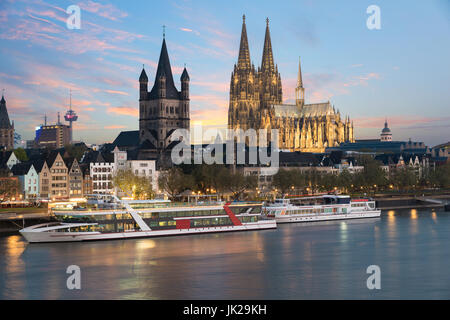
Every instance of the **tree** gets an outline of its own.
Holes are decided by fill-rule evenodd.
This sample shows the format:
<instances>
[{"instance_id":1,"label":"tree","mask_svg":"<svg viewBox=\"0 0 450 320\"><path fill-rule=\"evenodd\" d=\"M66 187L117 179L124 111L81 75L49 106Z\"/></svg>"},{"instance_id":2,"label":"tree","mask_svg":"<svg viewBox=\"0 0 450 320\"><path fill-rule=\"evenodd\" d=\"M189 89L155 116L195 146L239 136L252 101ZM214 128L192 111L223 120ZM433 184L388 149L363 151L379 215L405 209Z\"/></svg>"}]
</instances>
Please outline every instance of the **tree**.
<instances>
[{"instance_id":1,"label":"tree","mask_svg":"<svg viewBox=\"0 0 450 320\"><path fill-rule=\"evenodd\" d=\"M391 180L391 184L397 187L399 191L407 190L417 184L417 181L416 176L414 170L408 167L403 167L405 168L397 168L393 173L390 178Z\"/></svg>"},{"instance_id":2,"label":"tree","mask_svg":"<svg viewBox=\"0 0 450 320\"><path fill-rule=\"evenodd\" d=\"M294 188L297 189L304 189L307 183L306 181L306 177L304 173L302 173L302 171L298 169L292 169L291 172L293 183Z\"/></svg>"},{"instance_id":3,"label":"tree","mask_svg":"<svg viewBox=\"0 0 450 320\"><path fill-rule=\"evenodd\" d=\"M114 187L118 188L124 192L131 195L137 199L150 199L154 197L152 185L148 178L143 176L138 176L134 174L131 170L120 170L115 175L112 180Z\"/></svg>"},{"instance_id":4,"label":"tree","mask_svg":"<svg viewBox=\"0 0 450 320\"><path fill-rule=\"evenodd\" d=\"M321 189L323 191L329 191L334 189L337 185L337 175L333 173L326 173L321 175L319 185L319 189Z\"/></svg>"},{"instance_id":5,"label":"tree","mask_svg":"<svg viewBox=\"0 0 450 320\"><path fill-rule=\"evenodd\" d=\"M351 187L353 179L352 174L346 169L345 169L341 171L337 178L337 186L342 190L345 192L349 192L348 191Z\"/></svg>"},{"instance_id":6,"label":"tree","mask_svg":"<svg viewBox=\"0 0 450 320\"><path fill-rule=\"evenodd\" d=\"M314 193L315 193L320 185L321 181L321 176L317 169L316 168L312 168L306 172L306 183L311 189L313 194Z\"/></svg>"},{"instance_id":7,"label":"tree","mask_svg":"<svg viewBox=\"0 0 450 320\"><path fill-rule=\"evenodd\" d=\"M21 190L20 181L16 178L11 177L7 177L5 178L0 178L0 202L6 201L9 200L14 197L17 197Z\"/></svg>"},{"instance_id":8,"label":"tree","mask_svg":"<svg viewBox=\"0 0 450 320\"><path fill-rule=\"evenodd\" d=\"M373 188L376 189L380 188L387 186L388 182L385 171L381 167L381 162L374 159L370 156L362 156L359 161L360 164L364 166L363 171L355 175L355 184L365 189L369 190Z\"/></svg>"},{"instance_id":9,"label":"tree","mask_svg":"<svg viewBox=\"0 0 450 320\"><path fill-rule=\"evenodd\" d=\"M292 186L296 186L295 176L297 175L293 174L292 174L291 170L281 169L279 169L277 173L273 176L272 185L274 187L283 195L287 194L292 187Z\"/></svg>"},{"instance_id":10,"label":"tree","mask_svg":"<svg viewBox=\"0 0 450 320\"><path fill-rule=\"evenodd\" d=\"M224 190L231 192L234 200L238 200L245 191L249 189L255 189L258 184L257 176L245 176L240 172L236 172L234 173L228 170L228 174L222 177L224 182L223 185Z\"/></svg>"},{"instance_id":11,"label":"tree","mask_svg":"<svg viewBox=\"0 0 450 320\"><path fill-rule=\"evenodd\" d=\"M195 180L195 184L196 188L204 193L206 193L208 189L223 190L223 181L222 177L228 173L228 169L223 165L214 164L210 165L203 164L201 165L196 165L192 171L192 175Z\"/></svg>"},{"instance_id":12,"label":"tree","mask_svg":"<svg viewBox=\"0 0 450 320\"><path fill-rule=\"evenodd\" d=\"M430 173L430 183L435 186L442 188L446 188L450 187L450 163L445 163L447 164L441 165L436 167L435 170Z\"/></svg>"},{"instance_id":13,"label":"tree","mask_svg":"<svg viewBox=\"0 0 450 320\"><path fill-rule=\"evenodd\" d=\"M69 156L77 159L77 161L80 161L81 158L85 152L86 151L88 150L87 146L83 143L82 143L74 145L75 144L69 144L65 145L64 149L69 155Z\"/></svg>"},{"instance_id":14,"label":"tree","mask_svg":"<svg viewBox=\"0 0 450 320\"><path fill-rule=\"evenodd\" d=\"M16 148L14 151L14 153L18 160L22 162L25 162L29 160L26 151L22 148Z\"/></svg>"},{"instance_id":15,"label":"tree","mask_svg":"<svg viewBox=\"0 0 450 320\"><path fill-rule=\"evenodd\" d=\"M180 168L172 168L163 172L159 175L158 182L159 188L163 190L168 193L170 198L173 199L183 191L187 189L191 188L195 185L195 181L192 175L184 174Z\"/></svg>"}]
</instances>

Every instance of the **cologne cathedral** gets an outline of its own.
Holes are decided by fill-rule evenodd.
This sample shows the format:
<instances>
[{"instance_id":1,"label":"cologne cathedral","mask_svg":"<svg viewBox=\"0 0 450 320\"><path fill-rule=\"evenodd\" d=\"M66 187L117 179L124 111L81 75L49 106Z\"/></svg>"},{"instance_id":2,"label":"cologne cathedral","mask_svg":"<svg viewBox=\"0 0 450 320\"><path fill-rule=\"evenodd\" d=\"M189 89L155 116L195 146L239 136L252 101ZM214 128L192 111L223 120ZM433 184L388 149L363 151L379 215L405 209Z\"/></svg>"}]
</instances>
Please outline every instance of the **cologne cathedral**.
<instances>
[{"instance_id":1,"label":"cologne cathedral","mask_svg":"<svg viewBox=\"0 0 450 320\"><path fill-rule=\"evenodd\" d=\"M231 76L230 91L230 99L228 115L228 129L256 129L279 130L279 149L307 152L324 152L326 147L338 146L342 142L354 142L353 124L348 117L342 119L340 113L328 102L312 104L305 104L305 92L303 85L300 63L299 65L295 104L283 104L281 77L277 66L274 62L269 27L269 19L267 22L261 67L256 68L251 62L244 15L243 21L238 61L235 65Z\"/></svg>"}]
</instances>

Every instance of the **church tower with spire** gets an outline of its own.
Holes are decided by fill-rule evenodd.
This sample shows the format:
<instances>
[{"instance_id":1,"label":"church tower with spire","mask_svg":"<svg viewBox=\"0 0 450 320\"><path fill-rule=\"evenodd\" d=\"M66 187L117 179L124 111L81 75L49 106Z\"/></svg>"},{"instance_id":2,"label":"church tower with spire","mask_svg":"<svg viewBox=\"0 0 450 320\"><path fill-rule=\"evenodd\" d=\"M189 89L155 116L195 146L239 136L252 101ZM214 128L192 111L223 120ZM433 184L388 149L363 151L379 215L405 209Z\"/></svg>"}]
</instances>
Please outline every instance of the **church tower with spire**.
<instances>
[{"instance_id":1,"label":"church tower with spire","mask_svg":"<svg viewBox=\"0 0 450 320\"><path fill-rule=\"evenodd\" d=\"M3 148L7 150L10 150L14 148L14 123L11 123L9 117L6 105L6 101L2 92L2 97L0 101L0 148Z\"/></svg>"},{"instance_id":2,"label":"church tower with spire","mask_svg":"<svg viewBox=\"0 0 450 320\"><path fill-rule=\"evenodd\" d=\"M247 34L245 19L245 15L244 14L243 19L238 61L234 66L234 69L231 76L230 87L230 98L228 116L228 120L229 128L241 129L245 130L255 127L259 121L259 111L260 88L258 75L254 66L251 62Z\"/></svg>"},{"instance_id":3,"label":"church tower with spire","mask_svg":"<svg viewBox=\"0 0 450 320\"><path fill-rule=\"evenodd\" d=\"M303 108L305 100L305 93L303 85L301 67L301 62L299 57L298 75L297 84L296 90L295 88L296 98L296 105L300 107L301 108Z\"/></svg>"},{"instance_id":4,"label":"church tower with spire","mask_svg":"<svg viewBox=\"0 0 450 320\"><path fill-rule=\"evenodd\" d=\"M269 20L267 17L266 24L265 37L263 51L261 67L259 70L259 74L261 90L261 107L264 109L268 109L271 105L276 104L282 104L282 88L281 77L277 67L274 62L270 33L269 26Z\"/></svg>"},{"instance_id":5,"label":"church tower with spire","mask_svg":"<svg viewBox=\"0 0 450 320\"><path fill-rule=\"evenodd\" d=\"M190 111L189 86L190 78L185 67L180 78L181 86L181 91L178 91L174 83L166 42L164 37L154 82L152 89L148 92L148 75L143 67L139 80L140 85L139 104L139 136L141 149L163 151L170 145L172 133L177 129L189 129L190 125Z\"/></svg>"}]
</instances>

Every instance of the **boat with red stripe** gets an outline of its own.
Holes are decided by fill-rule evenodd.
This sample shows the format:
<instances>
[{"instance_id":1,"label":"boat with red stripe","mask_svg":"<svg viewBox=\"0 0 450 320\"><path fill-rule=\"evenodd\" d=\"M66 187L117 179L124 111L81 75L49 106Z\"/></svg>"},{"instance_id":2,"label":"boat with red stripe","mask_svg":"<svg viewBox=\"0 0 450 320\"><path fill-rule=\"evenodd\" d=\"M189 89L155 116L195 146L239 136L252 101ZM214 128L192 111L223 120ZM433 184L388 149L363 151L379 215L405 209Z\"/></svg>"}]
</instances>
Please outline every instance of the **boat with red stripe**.
<instances>
[{"instance_id":1,"label":"boat with red stripe","mask_svg":"<svg viewBox=\"0 0 450 320\"><path fill-rule=\"evenodd\" d=\"M95 206L80 208L57 209L51 210L55 221L25 228L19 231L28 242L55 242L121 239L144 237L171 236L217 232L244 231L268 229L276 229L276 221L262 216L262 202L211 202L198 204L172 202L167 200L121 200L111 195L111 200Z\"/></svg>"}]
</instances>

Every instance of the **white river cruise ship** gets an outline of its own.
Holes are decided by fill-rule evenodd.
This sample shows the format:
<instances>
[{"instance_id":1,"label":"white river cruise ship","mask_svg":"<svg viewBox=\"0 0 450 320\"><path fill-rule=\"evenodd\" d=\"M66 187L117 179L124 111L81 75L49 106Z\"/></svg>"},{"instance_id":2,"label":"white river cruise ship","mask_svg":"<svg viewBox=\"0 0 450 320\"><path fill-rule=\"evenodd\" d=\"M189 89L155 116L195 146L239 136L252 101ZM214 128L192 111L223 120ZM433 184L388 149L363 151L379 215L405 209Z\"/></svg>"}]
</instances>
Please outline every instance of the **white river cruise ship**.
<instances>
[{"instance_id":1,"label":"white river cruise ship","mask_svg":"<svg viewBox=\"0 0 450 320\"><path fill-rule=\"evenodd\" d=\"M262 203L246 202L234 202L230 203L218 202L198 204L171 202L167 200L121 200L112 196L106 200L97 201L94 206L89 207L89 201L86 207L71 206L63 208L53 207L52 212L56 221L23 228L20 232L28 242L55 242L120 239L143 237L170 236L216 232L243 231L276 228L276 221L262 216Z\"/></svg>"},{"instance_id":2,"label":"white river cruise ship","mask_svg":"<svg viewBox=\"0 0 450 320\"><path fill-rule=\"evenodd\" d=\"M321 196L308 196L295 198L277 199L272 203L266 205L263 209L267 217L275 219L279 223L310 222L317 221L364 218L372 218L381 216L381 210L376 208L375 201L368 199L352 199L347 195L323 195Z\"/></svg>"}]
</instances>

